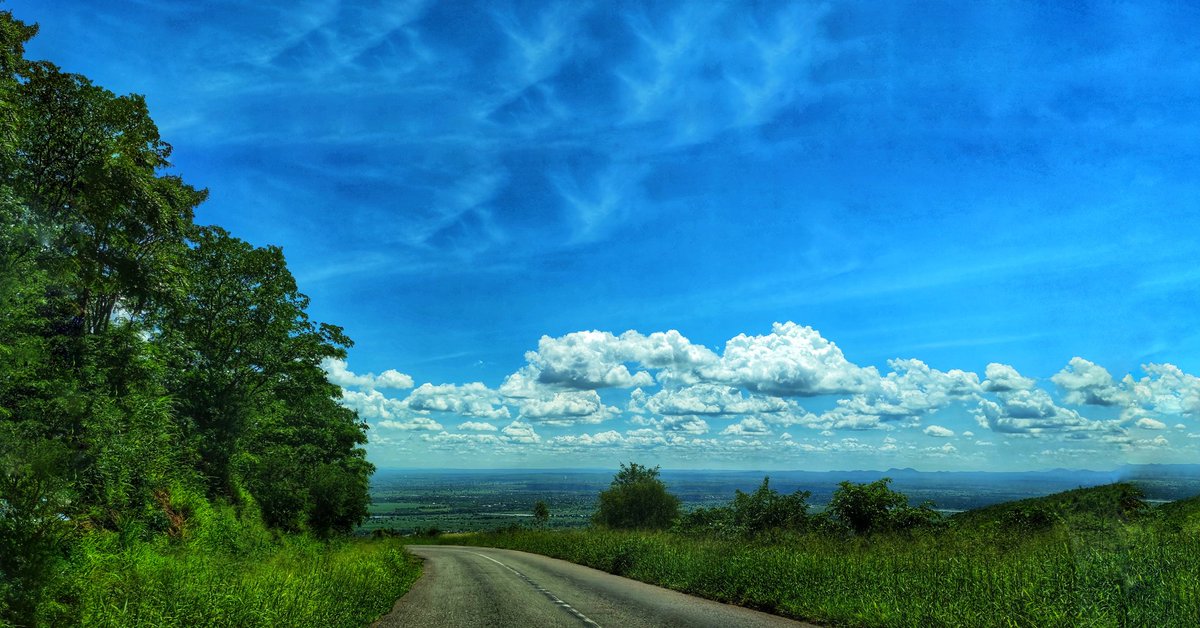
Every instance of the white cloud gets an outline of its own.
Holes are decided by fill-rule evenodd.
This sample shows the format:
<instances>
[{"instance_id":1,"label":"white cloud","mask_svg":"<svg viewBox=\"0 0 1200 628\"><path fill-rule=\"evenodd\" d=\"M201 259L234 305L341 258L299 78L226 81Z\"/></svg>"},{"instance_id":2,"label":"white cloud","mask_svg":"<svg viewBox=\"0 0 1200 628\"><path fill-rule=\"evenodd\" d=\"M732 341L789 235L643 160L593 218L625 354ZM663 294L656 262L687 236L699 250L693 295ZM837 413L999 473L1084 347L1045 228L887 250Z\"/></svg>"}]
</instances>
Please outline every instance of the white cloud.
<instances>
[{"instance_id":1,"label":"white cloud","mask_svg":"<svg viewBox=\"0 0 1200 628\"><path fill-rule=\"evenodd\" d=\"M404 389L411 388L414 383L412 377L392 369L386 370L377 376L372 373L362 375L356 374L348 369L345 360L331 358L327 358L322 361L321 366L325 371L330 382L344 388L356 388L368 390L379 389Z\"/></svg>"},{"instance_id":2,"label":"white cloud","mask_svg":"<svg viewBox=\"0 0 1200 628\"><path fill-rule=\"evenodd\" d=\"M636 360L631 340L641 339L641 335L632 331L618 337L609 332L595 331L579 331L556 338L544 336L539 340L538 350L527 352L525 356L530 365L524 377L547 385L578 389L593 389L613 387L653 386L653 378L645 371L631 373L626 363Z\"/></svg>"},{"instance_id":3,"label":"white cloud","mask_svg":"<svg viewBox=\"0 0 1200 628\"><path fill-rule=\"evenodd\" d=\"M695 416L673 416L665 418L661 421L660 425L664 431L673 432L680 432L695 435L700 435L709 432L709 425L705 420Z\"/></svg>"},{"instance_id":4,"label":"white cloud","mask_svg":"<svg viewBox=\"0 0 1200 628\"><path fill-rule=\"evenodd\" d=\"M945 372L933 369L920 360L911 359L905 360L895 359L888 362L893 371L880 380L872 392L838 400L839 410L846 416L876 416L881 421L899 421L903 424L912 424L918 421L920 416L977 397L981 390L977 374L955 369Z\"/></svg>"},{"instance_id":5,"label":"white cloud","mask_svg":"<svg viewBox=\"0 0 1200 628\"><path fill-rule=\"evenodd\" d=\"M957 453L957 448L953 445L949 443L946 443L940 446L923 448L922 452L926 455L931 455L937 457L941 457Z\"/></svg>"},{"instance_id":6,"label":"white cloud","mask_svg":"<svg viewBox=\"0 0 1200 628\"><path fill-rule=\"evenodd\" d=\"M1180 416L1191 416L1200 414L1200 378L1183 372L1179 367L1171 364L1149 364L1141 366L1147 376L1139 380L1134 380L1130 374L1123 379L1123 384L1132 396L1136 405L1165 415Z\"/></svg>"},{"instance_id":7,"label":"white cloud","mask_svg":"<svg viewBox=\"0 0 1200 628\"><path fill-rule=\"evenodd\" d=\"M521 418L558 425L589 424L599 423L619 415L620 409L603 404L598 393L592 389L585 391L553 392L544 397L520 399L518 403Z\"/></svg>"},{"instance_id":8,"label":"white cloud","mask_svg":"<svg viewBox=\"0 0 1200 628\"><path fill-rule=\"evenodd\" d=\"M717 364L701 369L700 374L709 381L722 382L769 394L785 396L808 396L865 392L879 381L878 371L872 367L862 368L848 361L836 344L825 339L813 328L788 322L774 324L770 334L759 336L740 335L727 341L723 355Z\"/></svg>"},{"instance_id":9,"label":"white cloud","mask_svg":"<svg viewBox=\"0 0 1200 628\"><path fill-rule=\"evenodd\" d=\"M1121 390L1111 375L1106 369L1080 357L1074 357L1064 369L1052 376L1051 380L1065 392L1063 399L1068 404L1110 406L1123 405L1129 402L1128 395Z\"/></svg>"},{"instance_id":10,"label":"white cloud","mask_svg":"<svg viewBox=\"0 0 1200 628\"><path fill-rule=\"evenodd\" d=\"M429 430L434 431L443 429L443 426L436 421L428 417L418 416L412 416L402 420L384 420L377 423L377 427L405 431L420 430Z\"/></svg>"},{"instance_id":11,"label":"white cloud","mask_svg":"<svg viewBox=\"0 0 1200 628\"><path fill-rule=\"evenodd\" d=\"M596 447L649 448L668 447L687 456L734 454L751 450L878 453L946 456L958 453L951 444L922 448L915 442L899 442L890 436L877 446L852 438L835 439L842 430L884 430L900 436L904 427L920 429L924 435L946 440L956 436L956 431L928 420L931 416L953 420L955 412L972 412L980 426L1010 438L994 444L1010 445L1018 438L1045 437L1068 443L1083 440L1117 449L1166 447L1163 437L1137 440L1126 429L1187 431L1186 424L1166 420L1168 416L1200 416L1200 380L1169 364L1145 364L1142 380L1128 376L1117 382L1106 369L1077 356L1051 378L1062 398L1056 397L1008 364L988 363L982 382L979 374L956 369L940 371L917 359L892 359L883 377L875 367L859 367L811 327L776 322L768 335L732 337L720 354L690 341L675 330L648 334L630 331L617 335L600 331L576 332L556 338L542 337L536 350L526 353L527 364L506 378L497 390L478 383L419 386L403 400L390 399L375 388L406 383L396 370L378 376L353 374L338 360L325 364L329 377L344 386L342 402L379 429L441 431L421 438L437 446L498 447L539 444L560 449ZM636 429L541 437L533 426L571 427L614 419L623 414ZM457 434L445 433L434 412L490 421L517 418L503 428L481 420L460 420ZM829 439L820 443L790 436L762 439L792 426L806 427ZM1093 420L1081 415L1078 406L1120 407L1120 418ZM621 393L600 389L631 388L623 409L604 403ZM790 397L824 396L812 404L824 409L809 413ZM963 442L983 447L994 443L962 430ZM710 426L715 417L734 417L737 421L718 428ZM705 437L716 430L722 438Z\"/></svg>"},{"instance_id":12,"label":"white cloud","mask_svg":"<svg viewBox=\"0 0 1200 628\"><path fill-rule=\"evenodd\" d=\"M1004 394L999 403L984 399L980 401L975 414L980 425L1001 433L1035 435L1050 433L1110 431L1115 429L1112 425L1097 421L1089 421L1074 410L1057 406L1045 391L1038 389L1028 390L1018 390Z\"/></svg>"},{"instance_id":13,"label":"white cloud","mask_svg":"<svg viewBox=\"0 0 1200 628\"><path fill-rule=\"evenodd\" d=\"M750 417L729 426L722 430L721 435L752 436L760 436L769 435L771 432L770 428L760 419L754 417Z\"/></svg>"},{"instance_id":14,"label":"white cloud","mask_svg":"<svg viewBox=\"0 0 1200 628\"><path fill-rule=\"evenodd\" d=\"M982 384L982 388L987 391L1000 393L1030 390L1035 386L1035 380L1020 375L1014 367L998 363L989 363L985 369L986 380Z\"/></svg>"},{"instance_id":15,"label":"white cloud","mask_svg":"<svg viewBox=\"0 0 1200 628\"><path fill-rule=\"evenodd\" d=\"M636 389L631 397L631 411L638 412L644 410L661 415L719 415L773 413L786 411L790 408L789 404L780 398L760 395L746 395L736 388L727 385L706 383L693 385L677 389L665 389L647 398L641 389Z\"/></svg>"},{"instance_id":16,"label":"white cloud","mask_svg":"<svg viewBox=\"0 0 1200 628\"><path fill-rule=\"evenodd\" d=\"M477 448L481 445L500 446L505 444L503 440L495 434L479 433L454 434L442 431L437 434L428 434L422 435L421 440L427 443L443 446L441 448L453 449L450 445L465 446L471 449Z\"/></svg>"},{"instance_id":17,"label":"white cloud","mask_svg":"<svg viewBox=\"0 0 1200 628\"><path fill-rule=\"evenodd\" d=\"M410 414L406 405L401 401L388 398L378 391L370 390L363 392L343 388L340 404L357 412L361 418L369 421L376 420L394 419Z\"/></svg>"},{"instance_id":18,"label":"white cloud","mask_svg":"<svg viewBox=\"0 0 1200 628\"><path fill-rule=\"evenodd\" d=\"M567 435L551 438L549 442L552 445L574 447L597 447L614 446L622 444L625 440L618 431L610 430L608 431L592 434Z\"/></svg>"},{"instance_id":19,"label":"white cloud","mask_svg":"<svg viewBox=\"0 0 1200 628\"><path fill-rule=\"evenodd\" d=\"M1171 446L1169 441L1164 435L1159 435L1152 439L1140 439L1134 440L1129 443L1129 447L1135 449L1152 449L1165 448Z\"/></svg>"},{"instance_id":20,"label":"white cloud","mask_svg":"<svg viewBox=\"0 0 1200 628\"><path fill-rule=\"evenodd\" d=\"M1135 426L1143 429L1154 430L1163 430L1167 429L1167 425L1160 421L1148 417L1144 417L1139 419L1135 422Z\"/></svg>"},{"instance_id":21,"label":"white cloud","mask_svg":"<svg viewBox=\"0 0 1200 628\"><path fill-rule=\"evenodd\" d=\"M499 394L478 382L460 385L450 384L434 385L426 383L413 390L403 402L407 407L420 412L446 412L471 417L490 419L505 419L510 417L508 408L502 405Z\"/></svg>"},{"instance_id":22,"label":"white cloud","mask_svg":"<svg viewBox=\"0 0 1200 628\"><path fill-rule=\"evenodd\" d=\"M540 436L536 433L531 425L518 420L512 422L501 430L501 434L506 442L524 444L535 444L541 441Z\"/></svg>"},{"instance_id":23,"label":"white cloud","mask_svg":"<svg viewBox=\"0 0 1200 628\"><path fill-rule=\"evenodd\" d=\"M467 421L459 424L457 427L460 431L487 432L493 432L499 429L495 426L488 423Z\"/></svg>"}]
</instances>

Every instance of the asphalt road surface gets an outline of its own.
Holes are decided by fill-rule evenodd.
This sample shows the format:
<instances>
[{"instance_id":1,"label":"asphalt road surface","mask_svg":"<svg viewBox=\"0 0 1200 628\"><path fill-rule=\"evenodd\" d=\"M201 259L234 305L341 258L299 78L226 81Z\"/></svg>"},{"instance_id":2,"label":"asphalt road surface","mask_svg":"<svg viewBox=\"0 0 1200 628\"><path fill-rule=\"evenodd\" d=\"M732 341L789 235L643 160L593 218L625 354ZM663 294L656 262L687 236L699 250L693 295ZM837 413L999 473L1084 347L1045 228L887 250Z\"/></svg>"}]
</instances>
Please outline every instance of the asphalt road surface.
<instances>
[{"instance_id":1,"label":"asphalt road surface","mask_svg":"<svg viewBox=\"0 0 1200 628\"><path fill-rule=\"evenodd\" d=\"M379 628L412 627L428 628L481 626L494 627L567 627L644 628L710 626L726 628L769 626L811 626L764 613L706 600L555 559L517 551L488 548L453 546L408 546L409 551L425 559L423 575L406 595L399 600L391 612L374 625Z\"/></svg>"}]
</instances>

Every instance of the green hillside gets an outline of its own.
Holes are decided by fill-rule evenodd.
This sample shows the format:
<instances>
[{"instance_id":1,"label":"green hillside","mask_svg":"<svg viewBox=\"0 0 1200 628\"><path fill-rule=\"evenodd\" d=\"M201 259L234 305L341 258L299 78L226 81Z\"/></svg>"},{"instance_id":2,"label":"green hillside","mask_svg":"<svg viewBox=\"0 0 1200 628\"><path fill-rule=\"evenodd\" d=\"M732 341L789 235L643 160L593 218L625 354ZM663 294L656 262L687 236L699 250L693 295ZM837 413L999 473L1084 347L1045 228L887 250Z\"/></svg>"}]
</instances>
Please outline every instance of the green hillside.
<instances>
[{"instance_id":1,"label":"green hillside","mask_svg":"<svg viewBox=\"0 0 1200 628\"><path fill-rule=\"evenodd\" d=\"M951 522L958 527L984 527L995 526L1006 527L1045 528L1061 522L1079 530L1110 527L1114 524L1128 522L1145 516L1152 511L1145 501L1143 492L1135 485L1128 483L1115 483L1107 485L1076 489L1041 497L1003 503L959 513L951 517Z\"/></svg>"},{"instance_id":2,"label":"green hillside","mask_svg":"<svg viewBox=\"0 0 1200 628\"><path fill-rule=\"evenodd\" d=\"M1165 527L1172 530L1194 532L1200 531L1200 495L1189 498L1178 500L1161 505L1155 509L1159 519Z\"/></svg>"}]
</instances>

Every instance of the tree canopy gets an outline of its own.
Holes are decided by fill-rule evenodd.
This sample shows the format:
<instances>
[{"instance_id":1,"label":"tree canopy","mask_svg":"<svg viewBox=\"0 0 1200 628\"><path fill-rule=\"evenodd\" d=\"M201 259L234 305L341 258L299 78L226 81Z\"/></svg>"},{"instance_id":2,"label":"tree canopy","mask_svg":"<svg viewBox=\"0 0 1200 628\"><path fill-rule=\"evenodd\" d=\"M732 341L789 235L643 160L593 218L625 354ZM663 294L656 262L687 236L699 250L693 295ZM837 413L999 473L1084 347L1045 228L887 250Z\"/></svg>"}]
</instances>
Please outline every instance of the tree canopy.
<instances>
[{"instance_id":1,"label":"tree canopy","mask_svg":"<svg viewBox=\"0 0 1200 628\"><path fill-rule=\"evenodd\" d=\"M227 505L276 529L326 535L349 531L366 516L367 480L373 469L365 459L366 425L339 403L340 391L319 367L324 358L343 357L351 342L340 328L308 319L308 298L300 291L279 247L256 247L215 226L196 225L193 212L207 195L171 171L171 146L162 139L142 96L116 94L46 62L25 59L24 44L37 30L0 11L0 622L30 623L38 612L39 588L82 536L108 530L126 538L179 537L200 504Z\"/></svg>"}]
</instances>

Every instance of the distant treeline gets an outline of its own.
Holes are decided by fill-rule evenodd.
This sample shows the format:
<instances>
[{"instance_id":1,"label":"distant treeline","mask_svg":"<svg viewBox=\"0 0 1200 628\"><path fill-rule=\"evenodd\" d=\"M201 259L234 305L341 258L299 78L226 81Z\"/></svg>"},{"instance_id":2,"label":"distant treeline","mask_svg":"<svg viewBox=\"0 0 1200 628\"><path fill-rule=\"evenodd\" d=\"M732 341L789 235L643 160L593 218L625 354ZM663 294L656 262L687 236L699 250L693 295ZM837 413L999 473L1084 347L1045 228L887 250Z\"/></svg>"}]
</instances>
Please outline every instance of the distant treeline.
<instances>
[{"instance_id":1,"label":"distant treeline","mask_svg":"<svg viewBox=\"0 0 1200 628\"><path fill-rule=\"evenodd\" d=\"M728 505L682 512L679 499L668 491L657 467L651 468L631 462L628 466L622 464L610 487L600 493L598 506L592 520L598 526L615 529L674 530L682 532L745 536L784 532L820 531L863 535L883 531L889 532L936 527L944 522L931 501L912 506L905 494L890 489L890 477L867 483L841 482L827 507L821 513L810 513L808 500L812 493L805 490L783 495L770 487L768 477L752 494L737 490Z\"/></svg>"},{"instance_id":2,"label":"distant treeline","mask_svg":"<svg viewBox=\"0 0 1200 628\"><path fill-rule=\"evenodd\" d=\"M365 425L338 401L340 393L319 366L324 358L342 358L351 342L338 327L312 321L279 247L254 247L218 227L195 225L193 212L207 195L168 171L171 146L162 140L141 96L117 96L80 75L63 72L50 62L26 60L23 45L37 30L0 11L0 620L23 625L45 621L43 610L73 604L72 593L46 593L86 536L113 533L125 543L151 539L186 540L198 512L225 508L277 531L305 531L321 537L349 531L366 516L368 477L373 467L364 459Z\"/></svg>"},{"instance_id":3,"label":"distant treeline","mask_svg":"<svg viewBox=\"0 0 1200 628\"><path fill-rule=\"evenodd\" d=\"M927 503L914 506L884 478L862 483L842 482L824 512L809 513L806 493L779 494L766 480L752 493L738 491L727 505L683 513L658 476L658 470L632 464L622 467L602 496L590 529L541 530L513 527L495 532L429 540L435 542L499 547L539 553L715 600L738 604L820 624L856 626L1200 626L1200 577L1200 495L1151 508L1138 486L1121 483L1076 489L1046 496L996 504L943 518Z\"/></svg>"}]
</instances>

